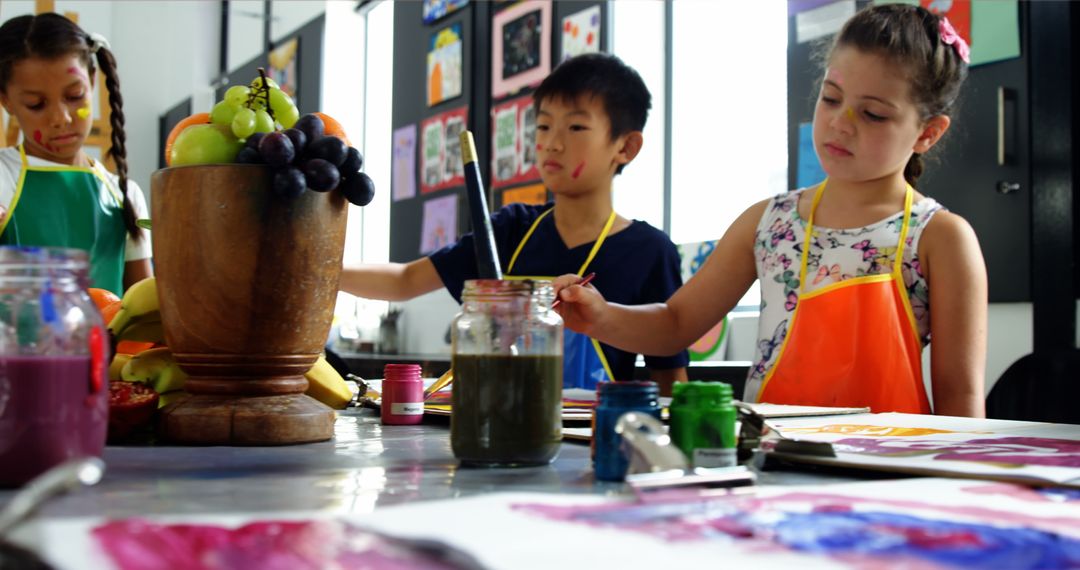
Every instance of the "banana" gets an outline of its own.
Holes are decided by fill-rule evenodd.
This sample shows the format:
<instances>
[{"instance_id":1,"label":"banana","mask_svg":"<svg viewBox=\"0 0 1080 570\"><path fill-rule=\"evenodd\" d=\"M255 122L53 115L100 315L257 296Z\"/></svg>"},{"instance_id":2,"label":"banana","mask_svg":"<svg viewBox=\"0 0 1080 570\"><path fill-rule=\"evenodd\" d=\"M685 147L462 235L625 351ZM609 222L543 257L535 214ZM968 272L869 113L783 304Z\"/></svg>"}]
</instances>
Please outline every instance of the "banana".
<instances>
[{"instance_id":1,"label":"banana","mask_svg":"<svg viewBox=\"0 0 1080 570\"><path fill-rule=\"evenodd\" d=\"M109 330L115 335L119 336L122 331L128 326L131 321L141 318L155 320L153 314L158 313L156 320L160 320L159 309L159 302L155 277L148 277L132 285L124 294L121 300L121 307L108 325Z\"/></svg>"},{"instance_id":2,"label":"banana","mask_svg":"<svg viewBox=\"0 0 1080 570\"><path fill-rule=\"evenodd\" d=\"M129 362L124 365L121 371L122 380L132 382L140 382L148 384L158 393L162 394L182 389L188 376L175 361L169 348L163 347L146 350L132 357Z\"/></svg>"},{"instance_id":3,"label":"banana","mask_svg":"<svg viewBox=\"0 0 1080 570\"><path fill-rule=\"evenodd\" d=\"M153 343L164 343L164 335L159 313L153 313L134 320L129 320L127 325L116 333L115 332L117 341L133 341Z\"/></svg>"},{"instance_id":4,"label":"banana","mask_svg":"<svg viewBox=\"0 0 1080 570\"><path fill-rule=\"evenodd\" d=\"M344 409L353 397L352 391L344 379L328 362L321 354L315 364L305 375L309 385L305 394L335 409Z\"/></svg>"},{"instance_id":5,"label":"banana","mask_svg":"<svg viewBox=\"0 0 1080 570\"><path fill-rule=\"evenodd\" d=\"M108 375L110 382L120 381L122 377L122 368L132 359L132 355L126 354L116 354L110 364L108 372Z\"/></svg>"}]
</instances>

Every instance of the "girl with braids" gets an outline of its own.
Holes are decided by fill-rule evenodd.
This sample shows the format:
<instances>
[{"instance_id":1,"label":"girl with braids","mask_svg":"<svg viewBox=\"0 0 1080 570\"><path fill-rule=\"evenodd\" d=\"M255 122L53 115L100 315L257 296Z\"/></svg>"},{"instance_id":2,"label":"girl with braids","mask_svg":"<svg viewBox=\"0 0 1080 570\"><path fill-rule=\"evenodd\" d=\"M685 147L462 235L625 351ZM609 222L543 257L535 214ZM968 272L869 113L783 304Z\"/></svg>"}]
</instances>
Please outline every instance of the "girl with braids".
<instances>
[{"instance_id":1,"label":"girl with braids","mask_svg":"<svg viewBox=\"0 0 1080 570\"><path fill-rule=\"evenodd\" d=\"M577 276L562 276L556 283L566 326L624 350L650 354L670 354L688 346L731 310L756 278L761 283L762 298L757 348L743 399L748 402L832 406L868 406L874 411L983 417L987 284L984 261L974 232L964 220L915 190L924 154L933 148L950 127L949 113L967 73L968 48L946 19L917 6L891 4L861 10L838 32L827 58L813 121L814 147L828 178L817 186L786 193L750 206L731 226L701 269L665 303L630 307L607 302L593 289L576 285ZM931 340L932 402L922 379L921 352Z\"/></svg>"},{"instance_id":2,"label":"girl with braids","mask_svg":"<svg viewBox=\"0 0 1080 570\"><path fill-rule=\"evenodd\" d=\"M148 217L144 195L136 184L128 180L123 113L115 60L104 37L88 34L64 16L50 13L12 18L0 27L0 102L9 115L16 118L22 131L22 145L0 151L0 244L83 248L89 252L91 285L121 294L126 287L151 274L149 236L136 225L136 219ZM112 140L109 152L117 166L117 175L108 172L101 163L88 156L82 149L92 125L92 107L96 68L102 69L111 109Z\"/></svg>"}]
</instances>

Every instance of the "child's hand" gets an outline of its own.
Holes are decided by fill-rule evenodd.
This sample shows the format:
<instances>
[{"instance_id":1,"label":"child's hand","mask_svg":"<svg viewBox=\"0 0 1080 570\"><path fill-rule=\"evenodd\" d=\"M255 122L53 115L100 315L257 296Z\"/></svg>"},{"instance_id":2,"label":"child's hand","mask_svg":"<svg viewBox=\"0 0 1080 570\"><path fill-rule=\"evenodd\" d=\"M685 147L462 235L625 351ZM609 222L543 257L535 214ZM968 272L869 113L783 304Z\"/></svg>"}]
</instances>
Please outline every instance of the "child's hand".
<instances>
[{"instance_id":1,"label":"child's hand","mask_svg":"<svg viewBox=\"0 0 1080 570\"><path fill-rule=\"evenodd\" d=\"M557 277L553 282L556 298L560 300L556 310L562 317L565 325L572 330L583 334L590 335L598 325L607 307L607 303L599 292L590 285L583 286L578 284L581 280L580 276L572 274Z\"/></svg>"}]
</instances>

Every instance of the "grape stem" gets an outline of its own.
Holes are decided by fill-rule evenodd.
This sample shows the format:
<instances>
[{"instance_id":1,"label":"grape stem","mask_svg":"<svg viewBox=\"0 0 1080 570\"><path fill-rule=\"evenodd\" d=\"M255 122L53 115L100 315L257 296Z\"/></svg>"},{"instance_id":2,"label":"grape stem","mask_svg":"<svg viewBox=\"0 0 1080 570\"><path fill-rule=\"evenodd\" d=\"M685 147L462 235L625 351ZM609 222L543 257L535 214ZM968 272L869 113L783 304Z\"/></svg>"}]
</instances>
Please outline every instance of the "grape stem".
<instances>
[{"instance_id":1,"label":"grape stem","mask_svg":"<svg viewBox=\"0 0 1080 570\"><path fill-rule=\"evenodd\" d=\"M261 95L266 100L266 111L272 120L276 122L276 118L272 108L269 103L269 94L270 90L265 69L260 66L257 70L261 79L259 88L251 91L248 98L247 107L252 110L254 101Z\"/></svg>"}]
</instances>

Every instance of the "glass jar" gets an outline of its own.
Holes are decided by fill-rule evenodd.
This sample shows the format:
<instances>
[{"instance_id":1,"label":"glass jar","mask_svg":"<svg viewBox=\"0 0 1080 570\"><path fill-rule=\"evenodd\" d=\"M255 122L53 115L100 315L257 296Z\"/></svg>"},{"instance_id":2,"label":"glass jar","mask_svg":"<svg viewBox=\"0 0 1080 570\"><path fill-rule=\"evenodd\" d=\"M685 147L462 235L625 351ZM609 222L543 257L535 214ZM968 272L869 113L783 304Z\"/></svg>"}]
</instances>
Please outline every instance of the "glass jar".
<instances>
[{"instance_id":1,"label":"glass jar","mask_svg":"<svg viewBox=\"0 0 1080 570\"><path fill-rule=\"evenodd\" d=\"M624 481L629 462L623 448L622 438L615 430L616 423L621 416L629 412L637 412L650 415L658 420L662 420L658 385L651 381L621 381L617 382L604 382L597 385L597 404L593 411L592 422L592 454L595 479L603 481Z\"/></svg>"},{"instance_id":2,"label":"glass jar","mask_svg":"<svg viewBox=\"0 0 1080 570\"><path fill-rule=\"evenodd\" d=\"M673 443L683 451L694 467L717 468L737 465L737 442L736 427L737 411L733 403L732 386L726 383L693 381L673 384L673 400L669 408L670 422L670 435Z\"/></svg>"},{"instance_id":3,"label":"glass jar","mask_svg":"<svg viewBox=\"0 0 1080 570\"><path fill-rule=\"evenodd\" d=\"M465 282L462 308L451 324L453 376L452 397L451 440L454 455L465 464L497 466L538 465L550 463L557 454L561 441L563 328L561 317L550 308L555 295L551 283L529 280L470 280Z\"/></svg>"},{"instance_id":4,"label":"glass jar","mask_svg":"<svg viewBox=\"0 0 1080 570\"><path fill-rule=\"evenodd\" d=\"M84 289L88 286L88 260L86 251L68 249L1 246L0 251L0 486L18 486L53 466L75 457L101 456L106 439L108 416L108 337L101 315Z\"/></svg>"}]
</instances>

